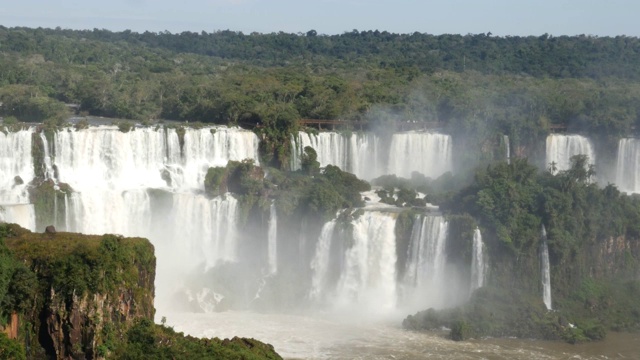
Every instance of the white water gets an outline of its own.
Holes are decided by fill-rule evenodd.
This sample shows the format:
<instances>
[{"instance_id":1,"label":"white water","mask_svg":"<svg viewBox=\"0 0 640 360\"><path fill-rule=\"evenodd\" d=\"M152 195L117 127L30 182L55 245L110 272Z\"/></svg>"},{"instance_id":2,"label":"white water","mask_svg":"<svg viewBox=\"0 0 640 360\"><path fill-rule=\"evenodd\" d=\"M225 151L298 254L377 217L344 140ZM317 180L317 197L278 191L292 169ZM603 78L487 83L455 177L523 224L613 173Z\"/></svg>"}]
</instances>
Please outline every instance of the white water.
<instances>
[{"instance_id":1,"label":"white water","mask_svg":"<svg viewBox=\"0 0 640 360\"><path fill-rule=\"evenodd\" d=\"M336 223L335 219L324 224L320 236L316 245L315 253L311 263L311 269L313 270L313 274L311 286L310 297L313 300L323 300L322 297L325 296L328 291L329 284L327 284L327 280L330 263L330 249L334 233Z\"/></svg>"},{"instance_id":2,"label":"white water","mask_svg":"<svg viewBox=\"0 0 640 360\"><path fill-rule=\"evenodd\" d=\"M356 174L359 178L370 179L382 175L384 171L384 166L382 163L382 155L380 147L380 140L376 135L367 133L353 133L349 135L333 132L322 132L316 135L303 132L299 132L297 139L292 139L292 169L300 169L300 157L305 147L309 146L315 149L318 156L317 159L321 167L329 165L333 165L337 166L341 169Z\"/></svg>"},{"instance_id":3,"label":"white water","mask_svg":"<svg viewBox=\"0 0 640 360\"><path fill-rule=\"evenodd\" d=\"M0 205L7 204L25 204L29 203L29 196L27 190L28 183L32 181L35 175L32 155L31 151L32 147L32 140L33 128L16 132L9 132L5 134L0 130ZM15 179L18 175L23 181L22 185L15 184Z\"/></svg>"},{"instance_id":4,"label":"white water","mask_svg":"<svg viewBox=\"0 0 640 360\"><path fill-rule=\"evenodd\" d=\"M506 151L506 160L509 165L510 163L511 158L510 143L508 135L503 135L503 140L505 145Z\"/></svg>"},{"instance_id":5,"label":"white water","mask_svg":"<svg viewBox=\"0 0 640 360\"><path fill-rule=\"evenodd\" d=\"M413 171L417 171L428 177L436 178L445 173L452 170L452 145L451 136L443 134L426 132L407 132L393 134L391 144L387 173L407 178L410 178Z\"/></svg>"},{"instance_id":6,"label":"white water","mask_svg":"<svg viewBox=\"0 0 640 360\"><path fill-rule=\"evenodd\" d=\"M541 273L543 292L543 299L544 303L548 310L552 309L551 287L550 276L550 268L549 255L547 243L547 236L545 228L543 224L541 232L541 240L542 242L540 252Z\"/></svg>"},{"instance_id":7,"label":"white water","mask_svg":"<svg viewBox=\"0 0 640 360\"><path fill-rule=\"evenodd\" d=\"M555 163L557 171L569 170L571 166L571 157L577 155L588 155L588 164L595 164L595 153L592 145L589 139L580 135L568 135L550 134L546 140L546 162L545 167L549 167L551 163Z\"/></svg>"},{"instance_id":8,"label":"white water","mask_svg":"<svg viewBox=\"0 0 640 360\"><path fill-rule=\"evenodd\" d=\"M300 132L297 138L292 140L292 168L297 170L300 166L300 157L305 146L310 146L316 150L321 167L331 164L339 167L343 170L356 174L360 178L369 180L382 175L394 173L399 176L410 177L413 171L418 171L426 176L435 178L452 169L452 145L451 136L437 133L425 132L406 132L393 134L388 146L383 145L383 141L376 135L371 133L353 133L349 135L333 132L322 132L317 135Z\"/></svg>"},{"instance_id":9,"label":"white water","mask_svg":"<svg viewBox=\"0 0 640 360\"><path fill-rule=\"evenodd\" d=\"M482 236L479 228L474 229L473 241L472 254L471 277L471 292L483 286L486 272L484 254L484 244L482 240Z\"/></svg>"},{"instance_id":10,"label":"white water","mask_svg":"<svg viewBox=\"0 0 640 360\"><path fill-rule=\"evenodd\" d=\"M176 131L146 128L123 133L111 126L101 126L77 131L72 129L56 133L54 162L58 169L60 181L70 184L75 192L65 200L67 230L92 234L114 233L123 235L149 237L155 246L159 265L156 284L158 308L171 308L171 298L178 292L183 292L203 309L212 309L221 296L210 288L185 283L185 277L196 272L203 273L222 263L237 261L239 249L238 210L237 200L230 196L209 199L200 194L207 169L211 166L225 166L229 160L242 160L246 157L257 162L258 139L254 133L238 129L219 128L187 129L184 138L184 146L181 152ZM165 199L163 203L154 205L150 189L164 189L157 195ZM170 174L168 183L163 177L163 172Z\"/></svg>"},{"instance_id":11,"label":"white water","mask_svg":"<svg viewBox=\"0 0 640 360\"><path fill-rule=\"evenodd\" d=\"M395 247L395 214L372 211L366 211L353 222L353 245L344 253L344 265L336 289L336 297L333 303L339 308L348 308L369 314L375 314L386 313L395 309L397 301L396 280L396 263L397 259Z\"/></svg>"},{"instance_id":12,"label":"white water","mask_svg":"<svg viewBox=\"0 0 640 360\"><path fill-rule=\"evenodd\" d=\"M448 224L442 216L421 215L416 217L413 227L409 246L405 273L403 283L407 288L404 300L410 308L427 308L431 307L440 308L445 306L445 287L446 243L448 235Z\"/></svg>"},{"instance_id":13,"label":"white water","mask_svg":"<svg viewBox=\"0 0 640 360\"><path fill-rule=\"evenodd\" d=\"M620 139L617 157L616 178L616 184L620 189L621 191L629 193L640 193L640 140L630 138Z\"/></svg>"},{"instance_id":14,"label":"white water","mask_svg":"<svg viewBox=\"0 0 640 360\"><path fill-rule=\"evenodd\" d=\"M277 263L277 215L276 208L274 202L270 206L270 215L268 233L268 260L269 274L275 274L278 268Z\"/></svg>"}]
</instances>

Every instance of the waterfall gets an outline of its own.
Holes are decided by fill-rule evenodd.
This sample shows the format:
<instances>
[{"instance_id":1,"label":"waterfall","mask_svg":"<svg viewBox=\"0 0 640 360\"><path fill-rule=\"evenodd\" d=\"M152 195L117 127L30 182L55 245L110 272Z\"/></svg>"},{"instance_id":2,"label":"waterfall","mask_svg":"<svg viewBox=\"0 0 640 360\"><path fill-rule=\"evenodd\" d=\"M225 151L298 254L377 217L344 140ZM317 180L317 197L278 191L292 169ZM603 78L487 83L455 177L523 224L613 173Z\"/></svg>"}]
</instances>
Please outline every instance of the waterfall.
<instances>
[{"instance_id":1,"label":"waterfall","mask_svg":"<svg viewBox=\"0 0 640 360\"><path fill-rule=\"evenodd\" d=\"M276 210L275 203L270 204L270 215L268 233L268 260L269 274L273 274L277 272L277 214Z\"/></svg>"},{"instance_id":2,"label":"waterfall","mask_svg":"<svg viewBox=\"0 0 640 360\"><path fill-rule=\"evenodd\" d=\"M410 302L417 301L424 305L439 307L444 305L443 300L446 258L446 243L448 235L448 224L442 216L418 215L414 221L407 255L407 259L403 283L408 288L405 300Z\"/></svg>"},{"instance_id":3,"label":"waterfall","mask_svg":"<svg viewBox=\"0 0 640 360\"><path fill-rule=\"evenodd\" d=\"M589 139L579 135L568 135L550 134L546 140L546 162L545 167L549 167L552 162L554 163L558 171L568 170L571 166L571 157L577 155L588 155L588 164L595 164L595 153L592 145Z\"/></svg>"},{"instance_id":4,"label":"waterfall","mask_svg":"<svg viewBox=\"0 0 640 360\"><path fill-rule=\"evenodd\" d=\"M314 256L311 263L311 267L313 274L311 285L310 298L314 300L320 300L321 296L327 292L327 281L330 263L330 249L336 223L335 219L328 222L323 225L320 236L317 242Z\"/></svg>"},{"instance_id":5,"label":"waterfall","mask_svg":"<svg viewBox=\"0 0 640 360\"><path fill-rule=\"evenodd\" d=\"M395 174L400 177L410 178L412 172L416 171L421 173L428 177L436 178L445 173L452 170L452 145L451 136L443 134L427 132L408 132L393 134L389 156L388 169L387 174Z\"/></svg>"},{"instance_id":6,"label":"waterfall","mask_svg":"<svg viewBox=\"0 0 640 360\"><path fill-rule=\"evenodd\" d=\"M184 145L183 149L184 159L183 177L179 183L184 187L202 189L208 167L224 167L230 160L239 161L246 159L254 160L254 164L259 165L259 157L258 153L259 139L253 132L236 128L229 128L219 127L214 130L210 128L198 129L186 129L184 136Z\"/></svg>"},{"instance_id":7,"label":"waterfall","mask_svg":"<svg viewBox=\"0 0 640 360\"><path fill-rule=\"evenodd\" d=\"M452 146L451 135L417 131L392 134L390 147L384 147L380 138L373 133L353 133L348 135L334 132L322 132L316 135L300 132L297 137L291 140L293 154L291 163L292 169L300 169L300 157L305 146L310 146L316 150L321 167L331 164L339 167L343 170L353 173L360 178L369 180L384 174L393 174L409 178L414 170L427 176L435 178L452 169Z\"/></svg>"},{"instance_id":8,"label":"waterfall","mask_svg":"<svg viewBox=\"0 0 640 360\"><path fill-rule=\"evenodd\" d=\"M540 259L541 267L541 274L543 290L543 299L544 303L548 310L552 309L551 289L550 276L550 268L549 255L547 243L547 236L545 227L542 224L541 237Z\"/></svg>"},{"instance_id":9,"label":"waterfall","mask_svg":"<svg viewBox=\"0 0 640 360\"><path fill-rule=\"evenodd\" d=\"M43 131L40 134L40 138L43 144L44 154L44 171L45 179L50 180L56 180L54 175L55 175L52 165L52 161L50 153L50 147L47 139Z\"/></svg>"},{"instance_id":10,"label":"waterfall","mask_svg":"<svg viewBox=\"0 0 640 360\"><path fill-rule=\"evenodd\" d=\"M382 164L380 150L380 140L376 135L368 133L359 133L345 134L333 132L322 132L316 135L303 132L299 132L296 140L292 137L292 169L299 169L304 148L308 146L313 147L318 156L317 160L322 168L328 165L334 165L345 171L353 173L360 178L367 179L372 179L383 174L384 165Z\"/></svg>"},{"instance_id":11,"label":"waterfall","mask_svg":"<svg viewBox=\"0 0 640 360\"><path fill-rule=\"evenodd\" d=\"M507 135L503 135L503 140L505 145L506 151L506 160L509 165L510 163L511 158L510 145L509 136Z\"/></svg>"},{"instance_id":12,"label":"waterfall","mask_svg":"<svg viewBox=\"0 0 640 360\"><path fill-rule=\"evenodd\" d=\"M345 307L355 306L377 312L384 312L394 309L397 302L396 279L396 263L397 259L395 237L395 214L372 211L366 211L352 222L353 230L353 242L344 254L344 263L336 289L336 306Z\"/></svg>"},{"instance_id":13,"label":"waterfall","mask_svg":"<svg viewBox=\"0 0 640 360\"><path fill-rule=\"evenodd\" d=\"M629 193L640 193L640 140L636 139L626 138L620 140L617 157L616 178L616 183L621 191Z\"/></svg>"},{"instance_id":14,"label":"waterfall","mask_svg":"<svg viewBox=\"0 0 640 360\"><path fill-rule=\"evenodd\" d=\"M473 240L472 256L471 273L471 292L483 286L486 272L485 266L484 253L484 246L480 229L476 228L474 231Z\"/></svg>"},{"instance_id":15,"label":"waterfall","mask_svg":"<svg viewBox=\"0 0 640 360\"><path fill-rule=\"evenodd\" d=\"M0 205L19 204L28 204L30 199L27 190L28 184L32 181L35 176L32 154L32 141L33 127L29 129L4 133L0 130ZM16 177L22 179L23 184L16 183Z\"/></svg>"}]
</instances>

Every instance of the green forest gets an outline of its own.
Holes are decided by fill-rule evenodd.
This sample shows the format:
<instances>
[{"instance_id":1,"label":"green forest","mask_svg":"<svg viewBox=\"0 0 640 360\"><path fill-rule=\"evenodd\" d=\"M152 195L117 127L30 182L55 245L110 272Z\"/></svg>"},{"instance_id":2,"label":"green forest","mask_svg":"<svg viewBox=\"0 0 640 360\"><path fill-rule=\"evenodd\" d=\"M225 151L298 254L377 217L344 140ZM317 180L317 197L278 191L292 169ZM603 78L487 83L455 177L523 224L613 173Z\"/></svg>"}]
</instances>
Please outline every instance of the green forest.
<instances>
[{"instance_id":1,"label":"green forest","mask_svg":"<svg viewBox=\"0 0 640 360\"><path fill-rule=\"evenodd\" d=\"M469 132L487 131L505 133L525 138L546 131L554 124L596 133L616 135L632 132L640 119L640 39L632 37L561 36L495 37L490 34L464 35L394 34L386 32L354 30L340 35L321 35L312 30L303 34L246 34L230 31L207 33L136 33L131 31L39 29L0 27L0 114L5 117L14 117L21 121L65 120L72 109L80 114L147 121L161 119L280 128L304 118L378 122L399 121L436 122L450 131Z\"/></svg>"}]
</instances>

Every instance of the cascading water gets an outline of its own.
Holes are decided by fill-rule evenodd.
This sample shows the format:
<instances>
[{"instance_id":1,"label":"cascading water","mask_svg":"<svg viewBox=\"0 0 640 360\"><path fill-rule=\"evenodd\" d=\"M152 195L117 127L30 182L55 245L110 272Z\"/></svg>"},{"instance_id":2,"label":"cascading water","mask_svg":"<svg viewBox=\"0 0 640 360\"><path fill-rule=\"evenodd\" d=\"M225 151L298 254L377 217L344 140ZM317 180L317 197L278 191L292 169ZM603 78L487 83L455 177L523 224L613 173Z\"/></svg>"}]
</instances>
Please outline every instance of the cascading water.
<instances>
[{"instance_id":1,"label":"cascading water","mask_svg":"<svg viewBox=\"0 0 640 360\"><path fill-rule=\"evenodd\" d=\"M571 157L577 155L588 155L588 164L595 164L595 153L592 145L589 139L580 135L568 135L550 134L546 140L546 162L545 167L549 167L551 163L555 163L555 168L559 171L568 170L571 166Z\"/></svg>"},{"instance_id":2,"label":"cascading water","mask_svg":"<svg viewBox=\"0 0 640 360\"><path fill-rule=\"evenodd\" d=\"M484 246L480 229L476 228L474 231L473 240L472 254L471 277L471 292L483 286L485 278L486 271L485 267L484 250Z\"/></svg>"},{"instance_id":3,"label":"cascading water","mask_svg":"<svg viewBox=\"0 0 640 360\"><path fill-rule=\"evenodd\" d=\"M173 129L161 129L143 128L124 133L112 126L100 126L87 129L62 131L55 134L54 161L59 173L59 180L70 185L75 192L64 199L67 230L92 234L115 233L130 236L149 237L156 247L157 260L167 265L158 268L157 288L160 306L171 307L172 305L163 301L171 298L183 287L186 276L195 272L204 273L222 263L237 261L239 252L238 211L237 200L230 195L211 199L200 194L207 169L211 166L225 166L229 160L243 160L245 156L257 162L258 138L250 131L222 127L185 130L182 150L177 132ZM210 299L220 299L220 295L208 288L199 286L183 289L203 309L213 309Z\"/></svg>"},{"instance_id":4,"label":"cascading water","mask_svg":"<svg viewBox=\"0 0 640 360\"><path fill-rule=\"evenodd\" d=\"M5 204L25 204L29 203L29 196L27 190L28 184L32 181L35 175L33 159L31 154L33 127L22 131L4 133L0 130L0 205ZM19 176L20 181L16 181Z\"/></svg>"},{"instance_id":5,"label":"cascading water","mask_svg":"<svg viewBox=\"0 0 640 360\"><path fill-rule=\"evenodd\" d=\"M311 263L311 267L313 272L310 295L310 298L317 301L328 292L327 288L328 288L327 280L329 271L330 259L330 249L334 233L336 223L335 219L326 223L325 223L321 231L321 234L317 242L314 256Z\"/></svg>"},{"instance_id":6,"label":"cascading water","mask_svg":"<svg viewBox=\"0 0 640 360\"><path fill-rule=\"evenodd\" d=\"M35 231L35 211L33 205L29 203L29 194L27 190L29 184L35 176L33 159L31 155L33 127L29 129L5 133L0 130L0 221L13 222L18 224L30 230Z\"/></svg>"},{"instance_id":7,"label":"cascading water","mask_svg":"<svg viewBox=\"0 0 640 360\"><path fill-rule=\"evenodd\" d=\"M427 132L407 132L392 134L390 146L383 146L383 141L376 135L372 133L354 133L349 135L333 132L322 132L317 135L300 132L296 139L292 139L292 160L291 165L293 169L300 169L300 157L305 146L311 146L316 151L320 165L325 166L331 164L339 167L343 170L354 173L361 178L369 180L384 174L394 174L404 177L410 177L413 171L417 171L427 176L435 178L452 169L452 143L450 135Z\"/></svg>"},{"instance_id":8,"label":"cascading water","mask_svg":"<svg viewBox=\"0 0 640 360\"><path fill-rule=\"evenodd\" d=\"M317 159L321 166L324 167L331 164L337 166L343 170L353 173L360 178L369 179L382 175L384 166L381 162L380 145L380 140L376 135L369 133L359 133L345 134L333 132L322 132L316 135L303 132L299 132L297 138L292 140L292 169L300 169L301 157L305 147L310 146L317 152Z\"/></svg>"},{"instance_id":9,"label":"cascading water","mask_svg":"<svg viewBox=\"0 0 640 360\"><path fill-rule=\"evenodd\" d=\"M549 255L547 241L547 234L545 228L543 224L541 232L540 262L541 270L542 285L543 289L543 300L545 305L548 310L552 309L551 287L550 276L550 268Z\"/></svg>"},{"instance_id":10,"label":"cascading water","mask_svg":"<svg viewBox=\"0 0 640 360\"><path fill-rule=\"evenodd\" d=\"M410 178L412 172L416 171L421 173L428 177L435 178L447 172L452 170L452 145L451 136L443 134L427 132L407 132L405 133L397 133L392 135L387 173L407 178Z\"/></svg>"},{"instance_id":11,"label":"cascading water","mask_svg":"<svg viewBox=\"0 0 640 360\"><path fill-rule=\"evenodd\" d=\"M270 215L268 233L268 262L269 274L275 274L278 268L277 263L277 214L276 207L273 202L270 206Z\"/></svg>"},{"instance_id":12,"label":"cascading water","mask_svg":"<svg viewBox=\"0 0 640 360\"><path fill-rule=\"evenodd\" d=\"M616 184L620 189L621 191L629 193L640 193L640 140L630 138L620 139L617 157L616 180Z\"/></svg>"},{"instance_id":13,"label":"cascading water","mask_svg":"<svg viewBox=\"0 0 640 360\"><path fill-rule=\"evenodd\" d=\"M339 308L355 306L360 310L365 310L375 313L382 313L395 309L397 303L396 272L395 264L397 260L395 238L395 214L372 211L367 211L352 222L353 230L353 242L344 254L344 264L336 288L335 303Z\"/></svg>"},{"instance_id":14,"label":"cascading water","mask_svg":"<svg viewBox=\"0 0 640 360\"><path fill-rule=\"evenodd\" d=\"M407 289L403 300L410 306L443 307L445 298L444 288L446 257L446 243L448 235L448 224L442 216L418 215L414 222L409 245L403 283Z\"/></svg>"},{"instance_id":15,"label":"cascading water","mask_svg":"<svg viewBox=\"0 0 640 360\"><path fill-rule=\"evenodd\" d=\"M510 145L509 136L507 135L503 135L503 141L505 146L506 156L506 160L508 164L510 164L511 156Z\"/></svg>"}]
</instances>

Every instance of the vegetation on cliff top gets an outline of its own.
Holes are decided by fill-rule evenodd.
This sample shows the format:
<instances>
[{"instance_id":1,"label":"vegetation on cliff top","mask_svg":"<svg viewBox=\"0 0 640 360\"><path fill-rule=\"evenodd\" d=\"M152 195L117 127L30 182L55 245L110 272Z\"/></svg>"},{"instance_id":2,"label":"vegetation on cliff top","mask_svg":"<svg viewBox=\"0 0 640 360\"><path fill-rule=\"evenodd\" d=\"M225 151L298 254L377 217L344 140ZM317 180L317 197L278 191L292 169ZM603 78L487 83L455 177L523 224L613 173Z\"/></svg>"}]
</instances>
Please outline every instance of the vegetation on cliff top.
<instances>
[{"instance_id":1,"label":"vegetation on cliff top","mask_svg":"<svg viewBox=\"0 0 640 360\"><path fill-rule=\"evenodd\" d=\"M163 326L153 324L154 309L153 305L155 266L153 247L145 238L126 238L116 235L93 236L71 233L32 233L14 224L0 224L0 329L13 326L18 332L10 335L18 339L7 339L5 333L0 333L0 357L38 359L52 356L89 358L102 357L120 359L186 359L195 357L205 359L280 359L271 346L250 339L212 340L187 337Z\"/></svg>"},{"instance_id":2,"label":"vegetation on cliff top","mask_svg":"<svg viewBox=\"0 0 640 360\"><path fill-rule=\"evenodd\" d=\"M201 339L177 333L171 328L162 325L158 325L147 319L141 319L128 330L125 341L114 353L112 358L124 360L153 359L163 360L184 359L222 359L255 360L263 359L276 360L283 359L274 351L273 346L259 342L253 339L237 338L221 340L217 338L211 339Z\"/></svg>"}]
</instances>

